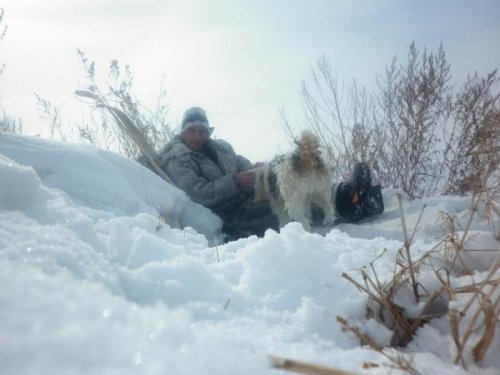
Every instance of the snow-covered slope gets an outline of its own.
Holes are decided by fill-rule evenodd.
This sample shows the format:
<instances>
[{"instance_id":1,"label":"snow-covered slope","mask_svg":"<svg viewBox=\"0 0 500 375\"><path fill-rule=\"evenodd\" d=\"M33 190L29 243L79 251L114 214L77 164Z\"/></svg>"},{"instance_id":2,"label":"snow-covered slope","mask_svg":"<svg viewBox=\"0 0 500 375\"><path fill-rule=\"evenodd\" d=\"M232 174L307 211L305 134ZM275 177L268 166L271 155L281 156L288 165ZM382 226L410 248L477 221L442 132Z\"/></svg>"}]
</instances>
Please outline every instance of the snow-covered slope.
<instances>
[{"instance_id":1,"label":"snow-covered slope","mask_svg":"<svg viewBox=\"0 0 500 375\"><path fill-rule=\"evenodd\" d=\"M323 235L307 232L297 223L288 224L280 233L268 231L263 239L252 237L219 246L221 222L210 211L193 202L183 193L138 164L112 153L85 146L64 144L40 139L1 133L0 138L0 374L248 374L279 373L269 367L268 355L293 358L361 373L387 374L384 356L360 345L351 335L342 332L335 318L341 315L382 343L386 343L391 333L386 328L365 316L367 298L340 275L343 271L359 279L357 270L368 265L382 250L387 253L375 263L380 279L389 279L394 269L394 260L403 240L396 190L385 190L386 213L357 225L341 224ZM467 357L470 373L452 364L455 350L445 315L421 328L416 337L402 352L411 354L418 371L431 374L499 374L500 329L481 364L475 364ZM443 235L444 231L438 220L440 210L460 217L468 214L471 198L449 197L424 201L403 201L409 229L416 223L423 203L428 205L412 246L415 257L430 249ZM483 278L497 253L493 251L472 253L463 258L477 272L474 276L453 278L458 285ZM498 243L491 234L487 223L475 219L471 228L475 234L470 247L498 249ZM363 370L364 363L374 363L382 366ZM423 282L432 283L430 273L421 275ZM444 262L444 257L437 254L437 262Z\"/></svg>"}]
</instances>

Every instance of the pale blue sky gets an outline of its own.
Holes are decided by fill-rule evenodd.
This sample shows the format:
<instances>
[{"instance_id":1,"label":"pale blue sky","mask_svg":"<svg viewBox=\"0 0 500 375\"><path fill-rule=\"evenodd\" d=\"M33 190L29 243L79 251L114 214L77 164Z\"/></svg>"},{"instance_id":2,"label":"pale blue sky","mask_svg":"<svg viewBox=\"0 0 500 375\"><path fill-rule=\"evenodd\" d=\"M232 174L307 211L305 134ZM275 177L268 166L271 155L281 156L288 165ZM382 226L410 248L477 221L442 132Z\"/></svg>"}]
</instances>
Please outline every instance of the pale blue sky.
<instances>
[{"instance_id":1,"label":"pale blue sky","mask_svg":"<svg viewBox=\"0 0 500 375\"><path fill-rule=\"evenodd\" d=\"M247 156L254 161L268 159L278 152L287 150L288 144L283 135L278 108L283 107L293 121L300 122L300 88L304 79L308 79L310 66L322 55L326 55L339 78L348 82L355 77L361 85L371 86L395 54L404 61L410 43L415 40L417 48L435 50L443 43L455 80L460 81L470 72L486 73L500 66L500 0L374 0L352 1L321 0L253 1L218 0L213 1L127 0L3 0L1 5L5 10L4 23L10 27L0 46L0 61L6 64L5 72L0 77L0 98L9 115L23 117L27 132L37 134L46 126L36 117L34 91L61 108L62 118L69 123L81 122L81 106L71 93L85 81L76 53L77 48L85 51L103 73L111 59L117 58L122 65L129 64L135 76L136 91L145 104L154 102L163 74L169 94L171 120L176 124L188 106L197 105L205 107L216 136L230 141L238 152Z\"/></svg>"}]
</instances>

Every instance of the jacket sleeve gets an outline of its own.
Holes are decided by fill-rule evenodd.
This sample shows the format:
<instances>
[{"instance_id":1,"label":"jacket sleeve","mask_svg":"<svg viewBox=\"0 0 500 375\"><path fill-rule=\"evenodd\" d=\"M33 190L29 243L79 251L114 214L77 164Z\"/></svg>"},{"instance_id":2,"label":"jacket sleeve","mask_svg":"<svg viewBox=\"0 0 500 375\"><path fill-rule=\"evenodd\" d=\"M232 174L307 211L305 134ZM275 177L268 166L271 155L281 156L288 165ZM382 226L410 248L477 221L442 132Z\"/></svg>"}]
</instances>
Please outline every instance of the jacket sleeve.
<instances>
[{"instance_id":1,"label":"jacket sleeve","mask_svg":"<svg viewBox=\"0 0 500 375\"><path fill-rule=\"evenodd\" d=\"M236 155L237 159L238 167L238 171L245 171L253 168L254 166L249 160L244 157L240 155Z\"/></svg>"},{"instance_id":2,"label":"jacket sleeve","mask_svg":"<svg viewBox=\"0 0 500 375\"><path fill-rule=\"evenodd\" d=\"M237 169L238 172L245 171L254 168L254 165L246 158L242 156L235 153L233 148L232 147L228 142L221 140L217 140L217 145L227 154L236 161Z\"/></svg>"},{"instance_id":3,"label":"jacket sleeve","mask_svg":"<svg viewBox=\"0 0 500 375\"><path fill-rule=\"evenodd\" d=\"M226 201L231 198L240 194L240 191L236 185L234 179L233 174L227 174L215 180L210 181L197 173L199 168L194 161L189 158L180 156L172 158L165 166L167 173L172 179L176 186L183 190L196 202L208 207L216 205Z\"/></svg>"}]
</instances>

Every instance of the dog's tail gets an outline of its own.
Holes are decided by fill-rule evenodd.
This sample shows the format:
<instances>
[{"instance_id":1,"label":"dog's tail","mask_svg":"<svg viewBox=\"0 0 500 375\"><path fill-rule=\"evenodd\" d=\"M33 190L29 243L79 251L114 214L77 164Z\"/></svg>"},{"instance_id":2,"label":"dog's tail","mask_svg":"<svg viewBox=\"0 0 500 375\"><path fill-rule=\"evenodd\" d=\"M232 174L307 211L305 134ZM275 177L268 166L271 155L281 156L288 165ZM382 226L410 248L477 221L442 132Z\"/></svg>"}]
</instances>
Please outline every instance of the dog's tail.
<instances>
[{"instance_id":1,"label":"dog's tail","mask_svg":"<svg viewBox=\"0 0 500 375\"><path fill-rule=\"evenodd\" d=\"M304 130L301 134L300 138L296 141L297 147L292 157L292 166L295 172L300 173L298 174L308 171L324 171L326 174L326 167L320 155L321 155L319 141L315 134L308 130Z\"/></svg>"}]
</instances>

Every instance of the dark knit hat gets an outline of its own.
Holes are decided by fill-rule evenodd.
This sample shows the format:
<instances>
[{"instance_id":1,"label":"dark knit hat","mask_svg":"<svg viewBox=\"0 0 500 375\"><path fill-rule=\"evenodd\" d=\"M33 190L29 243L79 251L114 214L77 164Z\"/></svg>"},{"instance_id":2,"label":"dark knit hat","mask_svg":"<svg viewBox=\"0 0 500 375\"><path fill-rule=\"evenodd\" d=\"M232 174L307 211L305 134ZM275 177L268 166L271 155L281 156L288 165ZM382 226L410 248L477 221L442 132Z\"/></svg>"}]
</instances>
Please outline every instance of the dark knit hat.
<instances>
[{"instance_id":1,"label":"dark knit hat","mask_svg":"<svg viewBox=\"0 0 500 375\"><path fill-rule=\"evenodd\" d=\"M190 128L194 126L201 126L207 129L209 135L212 133L213 129L212 127L209 127L209 123L206 114L205 110L200 107L191 107L186 110L183 116L181 123L181 133Z\"/></svg>"}]
</instances>

